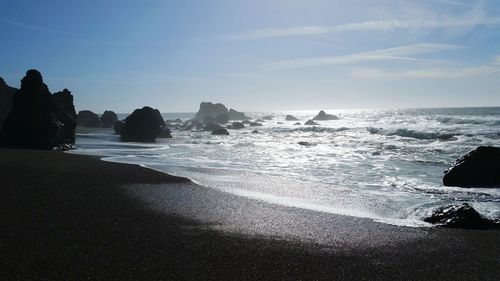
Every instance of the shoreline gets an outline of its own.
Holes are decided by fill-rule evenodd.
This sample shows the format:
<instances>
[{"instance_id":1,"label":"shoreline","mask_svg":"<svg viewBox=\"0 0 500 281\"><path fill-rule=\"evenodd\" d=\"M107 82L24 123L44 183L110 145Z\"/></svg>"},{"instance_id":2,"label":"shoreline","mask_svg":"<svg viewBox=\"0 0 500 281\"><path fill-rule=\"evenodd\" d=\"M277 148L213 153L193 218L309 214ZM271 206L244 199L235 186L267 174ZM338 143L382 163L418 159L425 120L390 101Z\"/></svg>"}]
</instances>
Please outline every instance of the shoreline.
<instances>
[{"instance_id":1,"label":"shoreline","mask_svg":"<svg viewBox=\"0 0 500 281\"><path fill-rule=\"evenodd\" d=\"M500 232L494 231L398 227L363 219L280 206L224 193L208 188L201 188L188 180L134 165L103 161L97 157L58 152L0 149L1 204L0 221L2 225L0 238L1 264L4 269L0 274L2 280L50 279L54 280L77 279L134 280L195 280L206 279L229 280L360 280L423 280L432 278L440 280L496 280L500 273Z\"/></svg>"}]
</instances>

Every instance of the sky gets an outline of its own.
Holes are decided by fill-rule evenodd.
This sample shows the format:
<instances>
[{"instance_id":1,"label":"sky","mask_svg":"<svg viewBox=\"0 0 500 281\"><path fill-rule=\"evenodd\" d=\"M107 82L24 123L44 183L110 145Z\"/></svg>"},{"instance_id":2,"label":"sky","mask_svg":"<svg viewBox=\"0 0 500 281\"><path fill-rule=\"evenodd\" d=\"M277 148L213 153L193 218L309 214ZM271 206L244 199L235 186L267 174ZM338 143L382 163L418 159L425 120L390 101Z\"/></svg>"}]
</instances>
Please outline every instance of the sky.
<instances>
[{"instance_id":1,"label":"sky","mask_svg":"<svg viewBox=\"0 0 500 281\"><path fill-rule=\"evenodd\" d=\"M52 93L67 88L73 92L77 110L89 109L99 113L108 110L125 113L147 104L164 112L196 112L201 101L221 102L232 108L243 111L429 107L500 106L500 1L432 0L328 0L197 0L168 1L164 0L86 0L0 0L0 74L10 86L18 87L27 69L38 68Z\"/></svg>"}]
</instances>

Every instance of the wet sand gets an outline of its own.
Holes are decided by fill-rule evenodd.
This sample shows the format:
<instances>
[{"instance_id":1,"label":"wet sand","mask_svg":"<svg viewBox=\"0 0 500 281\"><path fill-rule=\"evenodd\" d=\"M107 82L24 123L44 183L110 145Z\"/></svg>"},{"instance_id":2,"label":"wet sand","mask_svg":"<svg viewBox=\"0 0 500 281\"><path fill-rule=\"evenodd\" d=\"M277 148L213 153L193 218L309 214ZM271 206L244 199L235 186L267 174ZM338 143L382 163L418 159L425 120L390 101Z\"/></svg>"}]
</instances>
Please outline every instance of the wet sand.
<instances>
[{"instance_id":1,"label":"wet sand","mask_svg":"<svg viewBox=\"0 0 500 281\"><path fill-rule=\"evenodd\" d=\"M275 205L232 195L193 184L187 179L171 176L137 166L105 162L93 157L56 152L0 149L0 280L432 280L497 280L500 275L500 231L460 230L437 228L413 228L393 226L374 222L370 220L315 212Z\"/></svg>"}]
</instances>

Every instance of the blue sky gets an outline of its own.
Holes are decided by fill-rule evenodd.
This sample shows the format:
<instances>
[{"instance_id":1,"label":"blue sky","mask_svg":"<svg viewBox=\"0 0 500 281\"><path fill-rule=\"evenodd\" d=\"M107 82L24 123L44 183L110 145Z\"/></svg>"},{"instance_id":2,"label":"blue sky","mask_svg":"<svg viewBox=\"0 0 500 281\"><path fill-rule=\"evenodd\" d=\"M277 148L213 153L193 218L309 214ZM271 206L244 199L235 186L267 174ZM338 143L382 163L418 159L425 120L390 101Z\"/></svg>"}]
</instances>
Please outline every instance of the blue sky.
<instances>
[{"instance_id":1,"label":"blue sky","mask_svg":"<svg viewBox=\"0 0 500 281\"><path fill-rule=\"evenodd\" d=\"M64 0L42 1L0 0L0 75L12 86L16 87L27 69L36 68L43 73L45 81L53 92L66 88L73 90L77 110L90 109L99 112L109 109L119 112L127 112L144 105L154 106L164 112L195 112L200 101L222 102L235 109L252 111L314 109L466 106L500 106L500 1L430 0L413 1L355 0L336 1L310 0L195 1L125 0L92 1Z\"/></svg>"}]
</instances>

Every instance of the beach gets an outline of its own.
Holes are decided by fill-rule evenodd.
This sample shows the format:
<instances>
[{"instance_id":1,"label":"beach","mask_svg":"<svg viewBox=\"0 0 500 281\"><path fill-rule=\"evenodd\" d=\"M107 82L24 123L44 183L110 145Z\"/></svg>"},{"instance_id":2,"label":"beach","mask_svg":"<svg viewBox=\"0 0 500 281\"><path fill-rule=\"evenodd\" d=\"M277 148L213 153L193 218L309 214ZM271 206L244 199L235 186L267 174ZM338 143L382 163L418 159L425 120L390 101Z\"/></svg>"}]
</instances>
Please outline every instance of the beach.
<instances>
[{"instance_id":1,"label":"beach","mask_svg":"<svg viewBox=\"0 0 500 281\"><path fill-rule=\"evenodd\" d=\"M1 149L0 154L1 199L0 208L0 263L2 280L431 280L497 280L500 273L500 231L466 230L439 228L412 228L379 223L367 219L336 215L270 204L262 201L241 197L197 185L187 179L172 176L134 165L111 163L92 156L73 155L61 152Z\"/></svg>"}]
</instances>

